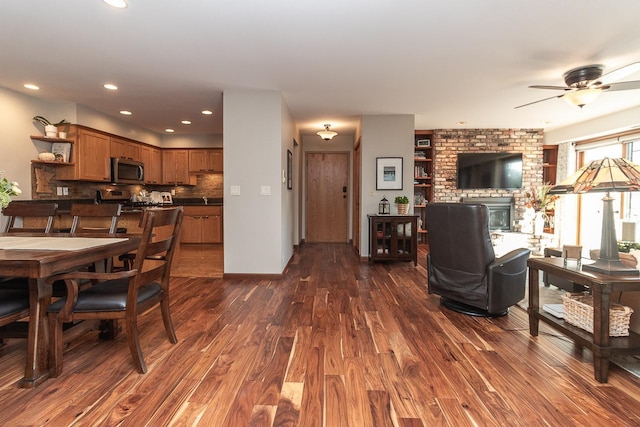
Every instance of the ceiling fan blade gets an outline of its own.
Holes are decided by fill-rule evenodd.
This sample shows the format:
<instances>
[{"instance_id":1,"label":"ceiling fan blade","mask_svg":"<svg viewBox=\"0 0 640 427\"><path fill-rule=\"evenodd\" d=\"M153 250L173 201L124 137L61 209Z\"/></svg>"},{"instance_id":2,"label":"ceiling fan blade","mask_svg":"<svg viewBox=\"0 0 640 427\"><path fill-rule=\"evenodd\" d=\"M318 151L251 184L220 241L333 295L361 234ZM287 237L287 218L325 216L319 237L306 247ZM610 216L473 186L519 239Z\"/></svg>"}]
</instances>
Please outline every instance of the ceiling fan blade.
<instances>
[{"instance_id":1,"label":"ceiling fan blade","mask_svg":"<svg viewBox=\"0 0 640 427\"><path fill-rule=\"evenodd\" d=\"M635 62L623 67L603 75L598 81L603 84L607 84L615 82L623 78L640 70L640 62Z\"/></svg>"},{"instance_id":2,"label":"ceiling fan blade","mask_svg":"<svg viewBox=\"0 0 640 427\"><path fill-rule=\"evenodd\" d=\"M637 81L628 81L622 82L612 83L607 86L610 86L606 90L610 91L631 90L636 89L640 89L640 81L636 80Z\"/></svg>"},{"instance_id":3,"label":"ceiling fan blade","mask_svg":"<svg viewBox=\"0 0 640 427\"><path fill-rule=\"evenodd\" d=\"M530 88L539 89L561 90L568 90L571 89L565 86L560 86L540 85L532 85L528 87Z\"/></svg>"},{"instance_id":4,"label":"ceiling fan blade","mask_svg":"<svg viewBox=\"0 0 640 427\"><path fill-rule=\"evenodd\" d=\"M551 99L556 98L560 98L564 96L566 94L560 94L562 95L558 95L542 99L525 104L515 107L513 108L516 109L524 107L541 102Z\"/></svg>"}]
</instances>

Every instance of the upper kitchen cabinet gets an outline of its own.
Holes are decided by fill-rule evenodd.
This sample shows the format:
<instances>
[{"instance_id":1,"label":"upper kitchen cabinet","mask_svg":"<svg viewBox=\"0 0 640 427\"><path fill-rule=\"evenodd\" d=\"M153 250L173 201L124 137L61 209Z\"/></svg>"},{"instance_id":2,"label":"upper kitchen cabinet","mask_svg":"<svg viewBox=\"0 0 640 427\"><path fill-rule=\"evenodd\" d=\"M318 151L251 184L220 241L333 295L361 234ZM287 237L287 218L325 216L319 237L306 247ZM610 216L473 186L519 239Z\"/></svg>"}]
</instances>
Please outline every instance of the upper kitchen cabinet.
<instances>
[{"instance_id":1,"label":"upper kitchen cabinet","mask_svg":"<svg viewBox=\"0 0 640 427\"><path fill-rule=\"evenodd\" d=\"M75 141L71 153L71 161L72 165L57 168L57 178L61 180L81 180L88 181L107 182L111 180L110 160L111 156L110 147L110 137L106 134L76 125L71 125L68 133L67 138Z\"/></svg>"},{"instance_id":2,"label":"upper kitchen cabinet","mask_svg":"<svg viewBox=\"0 0 640 427\"><path fill-rule=\"evenodd\" d=\"M145 170L145 183L152 184L162 184L162 153L160 149L144 145L140 145L140 161L144 164Z\"/></svg>"},{"instance_id":3,"label":"upper kitchen cabinet","mask_svg":"<svg viewBox=\"0 0 640 427\"><path fill-rule=\"evenodd\" d=\"M189 149L166 149L162 151L162 180L164 184L179 185L191 185L189 174Z\"/></svg>"},{"instance_id":4,"label":"upper kitchen cabinet","mask_svg":"<svg viewBox=\"0 0 640 427\"><path fill-rule=\"evenodd\" d=\"M222 149L189 149L189 173L223 173L223 153Z\"/></svg>"},{"instance_id":5,"label":"upper kitchen cabinet","mask_svg":"<svg viewBox=\"0 0 640 427\"><path fill-rule=\"evenodd\" d=\"M110 143L111 157L132 160L137 161L141 161L141 149L140 144L135 142L112 136L110 139Z\"/></svg>"}]
</instances>

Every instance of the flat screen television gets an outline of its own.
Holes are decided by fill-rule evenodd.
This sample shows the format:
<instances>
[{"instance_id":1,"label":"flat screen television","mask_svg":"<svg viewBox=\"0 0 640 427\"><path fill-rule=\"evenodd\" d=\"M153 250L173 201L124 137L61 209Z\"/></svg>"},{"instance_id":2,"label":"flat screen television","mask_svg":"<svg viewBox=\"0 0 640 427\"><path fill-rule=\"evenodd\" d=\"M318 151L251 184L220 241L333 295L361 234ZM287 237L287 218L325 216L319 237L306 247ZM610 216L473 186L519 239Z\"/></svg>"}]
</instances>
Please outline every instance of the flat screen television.
<instances>
[{"instance_id":1,"label":"flat screen television","mask_svg":"<svg viewBox=\"0 0 640 427\"><path fill-rule=\"evenodd\" d=\"M459 153L457 159L457 185L458 189L513 189L522 188L522 153L497 152L499 153Z\"/></svg>"}]
</instances>

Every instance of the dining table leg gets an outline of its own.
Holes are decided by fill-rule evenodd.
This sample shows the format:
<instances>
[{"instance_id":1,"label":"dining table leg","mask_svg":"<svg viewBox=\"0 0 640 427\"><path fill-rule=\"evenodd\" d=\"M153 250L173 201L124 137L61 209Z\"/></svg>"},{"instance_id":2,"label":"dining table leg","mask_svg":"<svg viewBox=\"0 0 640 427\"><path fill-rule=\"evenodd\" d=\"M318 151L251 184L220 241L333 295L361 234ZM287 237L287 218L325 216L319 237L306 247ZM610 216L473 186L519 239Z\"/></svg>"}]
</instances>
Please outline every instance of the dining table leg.
<instances>
[{"instance_id":1,"label":"dining table leg","mask_svg":"<svg viewBox=\"0 0 640 427\"><path fill-rule=\"evenodd\" d=\"M44 381L49 377L48 362L48 335L49 331L46 310L51 300L52 292L52 286L45 283L45 279L29 279L30 318L28 328L28 340L26 365L24 378L19 381L20 388L33 388Z\"/></svg>"}]
</instances>

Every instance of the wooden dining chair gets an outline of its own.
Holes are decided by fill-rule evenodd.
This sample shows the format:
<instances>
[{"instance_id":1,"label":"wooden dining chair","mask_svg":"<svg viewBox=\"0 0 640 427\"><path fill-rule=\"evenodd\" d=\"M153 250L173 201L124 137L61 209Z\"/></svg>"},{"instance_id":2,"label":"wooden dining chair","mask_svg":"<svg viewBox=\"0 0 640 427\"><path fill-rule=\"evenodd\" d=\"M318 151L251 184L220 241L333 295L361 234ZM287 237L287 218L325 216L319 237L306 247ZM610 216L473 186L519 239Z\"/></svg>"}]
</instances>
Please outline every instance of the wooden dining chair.
<instances>
[{"instance_id":1,"label":"wooden dining chair","mask_svg":"<svg viewBox=\"0 0 640 427\"><path fill-rule=\"evenodd\" d=\"M13 201L1 212L8 219L3 231L8 233L27 232L41 232L50 233L58 206L56 203L26 203ZM25 227L24 224L25 219L40 219L42 226L33 226ZM22 227L17 226L17 220L19 217L24 222Z\"/></svg>"},{"instance_id":2,"label":"wooden dining chair","mask_svg":"<svg viewBox=\"0 0 640 427\"><path fill-rule=\"evenodd\" d=\"M12 201L3 209L2 214L8 219L2 232L16 234L26 232L41 232L50 233L58 206L56 203L27 203L16 201ZM28 281L26 278L14 277L0 277L0 291L22 291L28 301ZM22 219L22 226L18 226L18 219ZM25 219L28 223L28 227L25 227Z\"/></svg>"},{"instance_id":3,"label":"wooden dining chair","mask_svg":"<svg viewBox=\"0 0 640 427\"><path fill-rule=\"evenodd\" d=\"M118 203L110 203L108 204L73 204L71 208L72 222L70 232L75 234L82 233L107 233L110 235L115 235L117 230L117 223L121 213L122 205ZM97 221L103 222L98 225Z\"/></svg>"},{"instance_id":4,"label":"wooden dining chair","mask_svg":"<svg viewBox=\"0 0 640 427\"><path fill-rule=\"evenodd\" d=\"M49 361L50 375L55 378L62 373L63 363L63 323L77 320L104 319L123 319L129 348L136 368L141 374L147 371L140 346L137 320L139 315L159 305L166 333L171 343L176 344L177 340L170 315L169 302L169 281L171 264L179 237L183 216L183 207L146 209L139 224L143 231L132 270L107 273L81 272L68 273L54 276L48 279L49 284L59 280L64 280L67 287L67 296L56 301L47 308L50 333ZM98 284L83 290L79 290L78 282L82 279L97 280Z\"/></svg>"},{"instance_id":5,"label":"wooden dining chair","mask_svg":"<svg viewBox=\"0 0 640 427\"><path fill-rule=\"evenodd\" d=\"M20 289L0 289L0 327L4 327L8 325L12 325L11 329L0 328L0 344L2 344L4 338L27 338L27 322L21 322L21 320L26 319L30 314L29 310L30 306L29 300L28 289L24 292Z\"/></svg>"}]
</instances>

